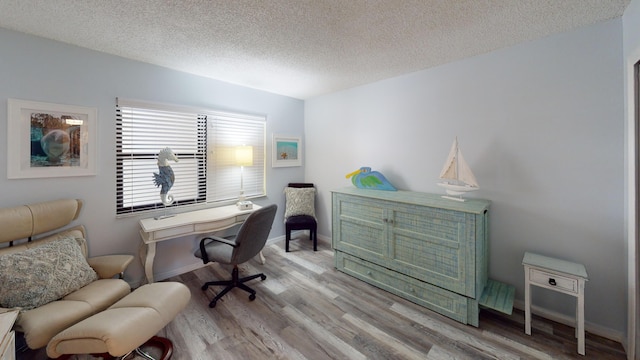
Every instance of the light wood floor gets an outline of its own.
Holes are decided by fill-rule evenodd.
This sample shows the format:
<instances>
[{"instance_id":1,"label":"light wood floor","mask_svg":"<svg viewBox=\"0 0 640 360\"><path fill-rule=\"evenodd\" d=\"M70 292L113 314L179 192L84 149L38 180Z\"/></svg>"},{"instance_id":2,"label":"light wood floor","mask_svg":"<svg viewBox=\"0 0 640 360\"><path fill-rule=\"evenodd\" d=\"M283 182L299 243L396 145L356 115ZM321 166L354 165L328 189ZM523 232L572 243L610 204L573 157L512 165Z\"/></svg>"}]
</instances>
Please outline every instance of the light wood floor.
<instances>
[{"instance_id":1,"label":"light wood floor","mask_svg":"<svg viewBox=\"0 0 640 360\"><path fill-rule=\"evenodd\" d=\"M586 333L586 356L577 355L573 329L534 316L532 337L524 334L524 314L516 309L512 316L505 316L485 310L481 311L479 328L461 324L335 270L330 244L319 241L317 252L313 252L310 241L303 238L291 242L291 252L284 253L284 243L276 243L263 249L267 262L264 266L253 260L240 266L240 276L263 272L268 276L265 281L255 280L248 284L258 292L256 301L249 301L247 292L237 289L232 290L212 309L207 305L219 288L213 286L204 292L199 287L206 281L229 278L229 268L215 264L166 280L183 282L191 288L192 298L185 310L159 334L172 339L175 349L173 359L183 360L214 359L507 359L627 359L620 344ZM42 351L17 353L19 360L46 359Z\"/></svg>"}]
</instances>

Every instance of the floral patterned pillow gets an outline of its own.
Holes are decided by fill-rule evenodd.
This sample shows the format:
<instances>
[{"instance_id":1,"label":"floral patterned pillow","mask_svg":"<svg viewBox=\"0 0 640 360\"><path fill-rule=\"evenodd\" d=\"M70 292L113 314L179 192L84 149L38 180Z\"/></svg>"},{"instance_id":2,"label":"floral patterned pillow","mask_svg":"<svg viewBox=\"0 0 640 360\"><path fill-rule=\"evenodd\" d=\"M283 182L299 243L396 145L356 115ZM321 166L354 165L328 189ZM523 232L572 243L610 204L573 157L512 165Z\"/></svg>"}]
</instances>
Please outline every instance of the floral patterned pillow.
<instances>
[{"instance_id":1,"label":"floral patterned pillow","mask_svg":"<svg viewBox=\"0 0 640 360\"><path fill-rule=\"evenodd\" d=\"M291 216L302 215L308 215L315 218L315 208L314 204L315 192L315 188L311 187L307 188L300 188L286 187L284 190L286 201L285 215L284 216L285 220Z\"/></svg>"},{"instance_id":2,"label":"floral patterned pillow","mask_svg":"<svg viewBox=\"0 0 640 360\"><path fill-rule=\"evenodd\" d=\"M89 266L76 240L70 236L19 252L0 256L0 306L8 308L19 307L26 310L38 307L60 298L98 279L97 273Z\"/></svg>"}]
</instances>

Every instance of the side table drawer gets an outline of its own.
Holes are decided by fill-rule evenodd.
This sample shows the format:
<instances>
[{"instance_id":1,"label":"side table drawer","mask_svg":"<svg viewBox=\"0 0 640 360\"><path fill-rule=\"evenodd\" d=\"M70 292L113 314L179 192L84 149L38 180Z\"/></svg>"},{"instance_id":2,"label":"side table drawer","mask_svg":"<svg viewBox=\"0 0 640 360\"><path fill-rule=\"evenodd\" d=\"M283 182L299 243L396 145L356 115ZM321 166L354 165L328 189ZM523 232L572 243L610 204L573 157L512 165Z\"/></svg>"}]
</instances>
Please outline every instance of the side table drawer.
<instances>
[{"instance_id":1,"label":"side table drawer","mask_svg":"<svg viewBox=\"0 0 640 360\"><path fill-rule=\"evenodd\" d=\"M577 279L564 276L547 272L534 268L530 268L529 271L530 278L530 282L538 286L555 289L556 288L561 289L567 292L578 293L578 281Z\"/></svg>"}]
</instances>

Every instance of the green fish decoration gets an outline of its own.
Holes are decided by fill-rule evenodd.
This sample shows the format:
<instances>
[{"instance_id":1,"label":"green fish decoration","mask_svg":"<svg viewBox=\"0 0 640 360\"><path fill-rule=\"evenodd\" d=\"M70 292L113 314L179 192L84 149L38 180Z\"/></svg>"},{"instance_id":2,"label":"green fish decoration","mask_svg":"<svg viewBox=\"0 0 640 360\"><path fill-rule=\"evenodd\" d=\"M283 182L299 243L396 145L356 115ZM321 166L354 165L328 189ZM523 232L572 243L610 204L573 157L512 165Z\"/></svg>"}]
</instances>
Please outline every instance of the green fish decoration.
<instances>
[{"instance_id":1,"label":"green fish decoration","mask_svg":"<svg viewBox=\"0 0 640 360\"><path fill-rule=\"evenodd\" d=\"M371 171L371 167L361 167L361 168L353 172L346 175L346 178L351 178L352 183L357 187L363 189L385 190L390 191L394 191L398 190L384 177L384 175L377 171Z\"/></svg>"}]
</instances>

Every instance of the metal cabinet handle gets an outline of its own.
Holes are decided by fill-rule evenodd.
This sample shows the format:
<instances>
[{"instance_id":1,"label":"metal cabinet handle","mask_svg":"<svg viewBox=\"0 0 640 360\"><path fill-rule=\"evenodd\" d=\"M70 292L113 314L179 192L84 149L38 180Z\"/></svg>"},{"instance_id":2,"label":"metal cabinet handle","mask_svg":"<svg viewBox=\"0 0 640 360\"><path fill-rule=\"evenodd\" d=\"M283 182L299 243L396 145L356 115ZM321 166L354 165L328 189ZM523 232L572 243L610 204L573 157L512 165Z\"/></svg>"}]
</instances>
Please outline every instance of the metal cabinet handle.
<instances>
[{"instance_id":1,"label":"metal cabinet handle","mask_svg":"<svg viewBox=\"0 0 640 360\"><path fill-rule=\"evenodd\" d=\"M557 284L555 279L553 278L549 278L548 283L553 286L556 286Z\"/></svg>"}]
</instances>

